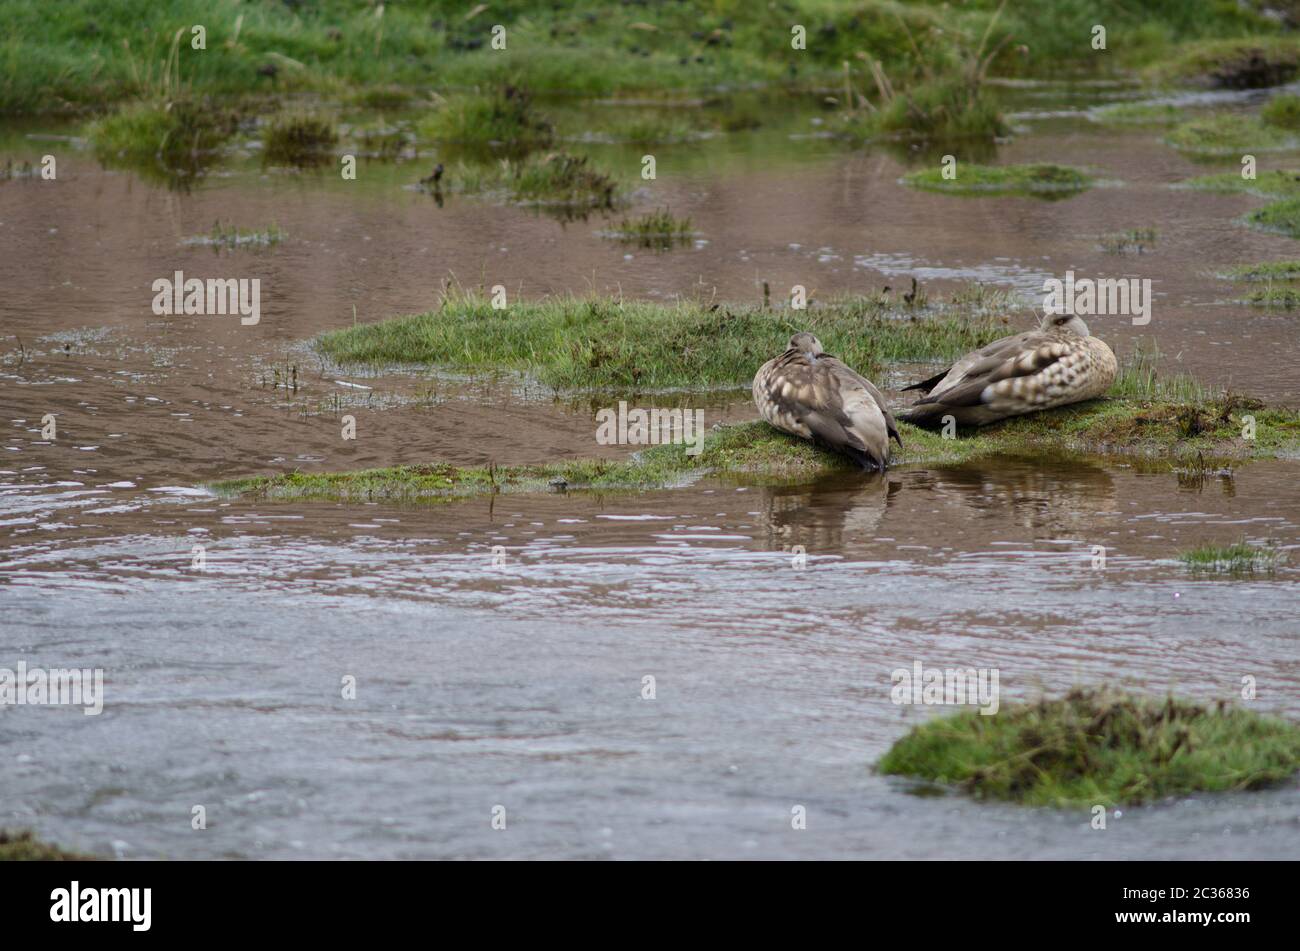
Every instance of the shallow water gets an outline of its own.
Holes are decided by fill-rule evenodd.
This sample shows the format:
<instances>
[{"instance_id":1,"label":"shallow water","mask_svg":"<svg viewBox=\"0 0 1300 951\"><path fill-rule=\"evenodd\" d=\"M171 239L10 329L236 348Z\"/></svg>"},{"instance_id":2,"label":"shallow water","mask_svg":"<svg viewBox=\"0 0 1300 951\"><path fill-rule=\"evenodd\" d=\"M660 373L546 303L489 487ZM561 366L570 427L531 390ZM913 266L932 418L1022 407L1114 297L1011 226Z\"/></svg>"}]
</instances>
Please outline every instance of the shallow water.
<instances>
[{"instance_id":1,"label":"shallow water","mask_svg":"<svg viewBox=\"0 0 1300 951\"><path fill-rule=\"evenodd\" d=\"M0 183L0 421L0 665L104 667L108 699L100 717L61 707L0 707L6 770L0 780L0 825L27 825L65 846L130 857L1293 857L1300 849L1300 786L1129 809L1096 832L1085 812L1030 811L910 794L913 783L876 776L869 767L909 724L933 714L890 701L891 671L912 666L997 668L1004 702L1103 681L1202 698L1236 696L1246 675L1259 683L1254 708L1300 717L1300 570L1231 581L1194 576L1173 560L1181 548L1245 538L1295 552L1300 518L1293 463L1258 463L1199 485L1114 462L986 462L770 487L711 481L672 491L498 497L447 505L246 503L220 500L195 487L222 476L428 462L513 464L627 451L595 444L592 405L556 400L524 380L342 372L319 363L300 342L333 327L431 307L448 275L525 295L593 289L661 299L702 292L739 300L801 282L820 295L901 286L914 274L932 295L975 278L1034 297L1046 275L1150 276L1158 298L1149 327L1103 318L1092 327L1123 355L1141 335L1199 377L1281 402L1300 395L1295 316L1243 307L1214 271L1242 262L1297 256L1294 240L1250 231L1234 221L1261 200L1169 189L1170 182L1224 168L1191 163L1144 130L1108 131L1069 113L1116 91L1027 88L1018 107L1025 130L997 158L1088 165L1111 184L1065 201L948 198L899 186L908 165L888 150L851 150L816 137L815 113L799 111L779 127L656 149L660 174L638 201L691 215L701 240L669 254L631 250L600 237L604 219L570 222L453 195L443 204L404 188L424 166L363 164L360 180L269 172L238 156L188 193L170 191L16 128L0 136L0 159L59 149L59 180ZM150 283L174 272L263 279L262 323L152 315ZM183 243L219 218L249 228L276 221L290 237L274 249L217 252ZM1141 257L1103 254L1100 233L1156 225L1159 243ZM755 417L741 393L701 398L707 422ZM643 149L607 146L602 159L637 164ZM338 412L356 414L359 439L340 440ZM58 439L41 440L43 414L57 414ZM208 829L191 831L192 806L207 807ZM790 829L794 805L808 808L808 830ZM357 677L356 700L341 698L342 677ZM507 830L491 829L495 805L506 807ZM273 385L296 364L298 389ZM656 699L641 699L644 676L656 678ZM205 546L205 568L191 568L193 545Z\"/></svg>"}]
</instances>

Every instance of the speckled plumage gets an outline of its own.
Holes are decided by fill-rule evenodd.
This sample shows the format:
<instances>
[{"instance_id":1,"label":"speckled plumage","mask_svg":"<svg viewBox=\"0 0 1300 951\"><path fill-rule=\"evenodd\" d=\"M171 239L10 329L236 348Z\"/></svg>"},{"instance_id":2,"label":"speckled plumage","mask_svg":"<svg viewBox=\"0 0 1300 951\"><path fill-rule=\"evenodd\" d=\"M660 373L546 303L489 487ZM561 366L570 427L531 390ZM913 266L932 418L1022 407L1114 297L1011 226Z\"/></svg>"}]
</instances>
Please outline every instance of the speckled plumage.
<instances>
[{"instance_id":1,"label":"speckled plumage","mask_svg":"<svg viewBox=\"0 0 1300 951\"><path fill-rule=\"evenodd\" d=\"M894 422L878 389L869 381L833 356L824 353L820 342L813 334L801 333L793 336L786 351L763 365L754 378L752 390L756 405L765 420L777 428L848 456L865 468L883 469L887 465L890 436L902 444Z\"/></svg>"},{"instance_id":2,"label":"speckled plumage","mask_svg":"<svg viewBox=\"0 0 1300 951\"><path fill-rule=\"evenodd\" d=\"M956 361L943 375L906 389L925 389L929 393L898 417L918 425L939 425L944 416L952 415L959 425L982 425L1013 416L1049 409L1101 396L1109 389L1117 373L1117 360L1107 343L1089 334L1086 324L1076 316L1046 314L1039 329L1001 339Z\"/></svg>"}]
</instances>

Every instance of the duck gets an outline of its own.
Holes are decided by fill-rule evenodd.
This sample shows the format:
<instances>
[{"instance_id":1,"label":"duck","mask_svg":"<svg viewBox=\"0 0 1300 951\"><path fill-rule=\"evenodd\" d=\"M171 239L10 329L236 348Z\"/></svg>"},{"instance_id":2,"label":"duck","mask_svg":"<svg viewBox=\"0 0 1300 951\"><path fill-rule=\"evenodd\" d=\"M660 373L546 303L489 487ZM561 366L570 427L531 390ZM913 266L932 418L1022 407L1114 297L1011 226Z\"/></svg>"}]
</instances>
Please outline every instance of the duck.
<instances>
[{"instance_id":1,"label":"duck","mask_svg":"<svg viewBox=\"0 0 1300 951\"><path fill-rule=\"evenodd\" d=\"M776 428L848 457L866 470L884 470L888 464L890 437L903 446L896 424L879 390L868 380L825 350L814 334L800 331L791 337L785 352L761 365L751 385L754 401L763 419Z\"/></svg>"},{"instance_id":2,"label":"duck","mask_svg":"<svg viewBox=\"0 0 1300 951\"><path fill-rule=\"evenodd\" d=\"M966 355L934 377L906 387L903 391L920 390L927 394L898 416L901 420L917 426L938 426L947 415L953 417L958 425L981 426L1015 416L1050 409L1099 397L1113 385L1118 367L1114 353L1105 342L1091 334L1085 322L1077 315L1048 312L1041 317L1038 329L1000 339Z\"/></svg>"}]
</instances>

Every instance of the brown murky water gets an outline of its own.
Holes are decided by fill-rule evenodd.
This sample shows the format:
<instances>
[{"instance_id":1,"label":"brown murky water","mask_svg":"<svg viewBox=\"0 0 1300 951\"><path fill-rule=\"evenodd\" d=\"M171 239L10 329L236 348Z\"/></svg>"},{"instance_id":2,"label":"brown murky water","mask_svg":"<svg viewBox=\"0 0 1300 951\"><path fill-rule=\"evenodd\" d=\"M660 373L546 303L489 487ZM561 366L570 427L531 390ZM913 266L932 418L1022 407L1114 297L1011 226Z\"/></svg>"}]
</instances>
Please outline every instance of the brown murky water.
<instances>
[{"instance_id":1,"label":"brown murky water","mask_svg":"<svg viewBox=\"0 0 1300 951\"><path fill-rule=\"evenodd\" d=\"M270 171L237 156L187 194L104 169L69 143L26 138L67 129L19 126L0 134L0 159L58 154L59 180L0 184L0 664L104 667L107 704L97 718L66 708L0 708L6 770L0 781L0 825L29 825L65 845L131 856L996 857L1293 857L1300 848L1300 787L1240 797L1202 797L1130 811L1098 833L1086 814L1029 811L917 796L868 768L907 725L933 713L891 703L890 671L913 665L997 668L1004 702L1082 683L1115 682L1198 697L1235 696L1248 675L1258 682L1257 708L1300 716L1300 572L1225 582L1188 575L1173 556L1198 542L1249 540L1297 549L1300 508L1293 462L1261 463L1198 486L1114 463L1010 461L768 487L709 481L674 491L501 497L449 505L273 505L220 501L196 487L221 476L431 461L519 463L626 451L596 445L592 406L556 401L527 381L396 373L368 377L323 365L300 343L330 327L428 308L449 275L527 295L591 289L655 298L714 291L724 299L757 299L759 281L827 293L902 285L915 274L932 293L976 279L1038 297L1045 276L1149 276L1157 296L1149 327L1103 318L1092 324L1122 355L1143 335L1192 374L1279 402L1300 397L1296 316L1247 308L1214 272L1238 263L1297 256L1294 240L1250 231L1235 221L1259 200L1175 190L1169 184L1205 171L1142 130L1105 132L1070 110L1099 90L1022 89L1024 132L999 151L998 161L1061 161L1092 167L1108 184L1066 201L957 200L899 186L906 165L887 150L850 150L816 137L810 113L777 128L658 149L659 175L638 201L691 215L701 240L668 254L630 250L598 236L607 221L569 222L453 196L442 206L407 188L421 166L364 164L358 182ZM188 276L261 278L262 320L153 316L151 282L180 268ZM290 237L273 249L221 252L184 243L219 219L249 228L276 221ZM1098 235L1146 225L1160 229L1157 247L1139 257L1103 254ZM755 416L740 393L701 398L708 423ZM601 158L638 167L642 150L608 146ZM356 415L358 439L340 440L338 410ZM276 372L297 365L297 391L275 386ZM808 830L791 830L792 806L807 806ZM191 831L191 808L202 804L210 828ZM57 416L57 440L41 439L44 414ZM340 698L342 677L357 677L356 700ZM495 805L510 817L504 833L490 826ZM207 550L204 571L190 568L195 543ZM656 699L642 699L643 677L655 677Z\"/></svg>"}]
</instances>

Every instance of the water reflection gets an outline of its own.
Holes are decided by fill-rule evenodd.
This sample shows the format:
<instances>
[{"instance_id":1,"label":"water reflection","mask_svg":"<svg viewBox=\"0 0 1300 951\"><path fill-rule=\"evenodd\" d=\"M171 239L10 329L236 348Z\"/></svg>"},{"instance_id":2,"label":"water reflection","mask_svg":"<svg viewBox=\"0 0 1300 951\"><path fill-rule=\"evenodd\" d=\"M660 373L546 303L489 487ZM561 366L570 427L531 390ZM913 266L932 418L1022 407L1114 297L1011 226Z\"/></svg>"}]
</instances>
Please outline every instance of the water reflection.
<instances>
[{"instance_id":1,"label":"water reflection","mask_svg":"<svg viewBox=\"0 0 1300 951\"><path fill-rule=\"evenodd\" d=\"M806 485L776 487L765 490L764 540L768 548L785 551L800 546L809 553L845 550L846 543L870 541L876 534L892 498L903 488L899 477L885 473L836 473Z\"/></svg>"},{"instance_id":2,"label":"water reflection","mask_svg":"<svg viewBox=\"0 0 1300 951\"><path fill-rule=\"evenodd\" d=\"M1109 472L1100 465L1083 459L1054 463L1037 460L1017 460L998 458L953 467L932 469L918 477L931 491L947 498L957 499L984 517L992 518L1039 533L1074 533L1114 525L1118 517L1116 488Z\"/></svg>"}]
</instances>

